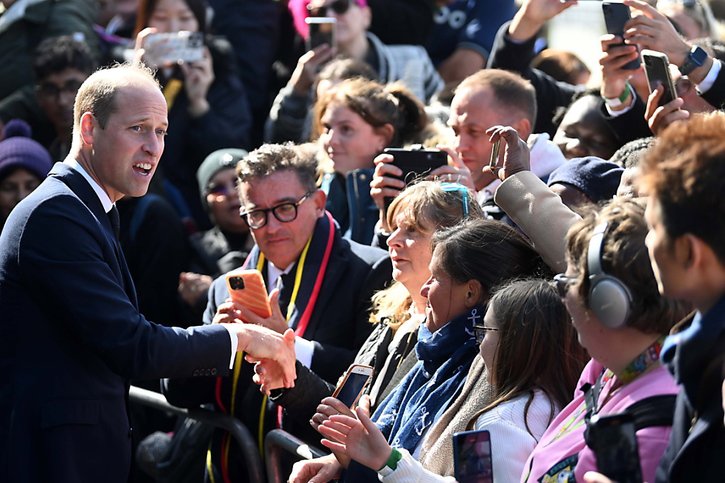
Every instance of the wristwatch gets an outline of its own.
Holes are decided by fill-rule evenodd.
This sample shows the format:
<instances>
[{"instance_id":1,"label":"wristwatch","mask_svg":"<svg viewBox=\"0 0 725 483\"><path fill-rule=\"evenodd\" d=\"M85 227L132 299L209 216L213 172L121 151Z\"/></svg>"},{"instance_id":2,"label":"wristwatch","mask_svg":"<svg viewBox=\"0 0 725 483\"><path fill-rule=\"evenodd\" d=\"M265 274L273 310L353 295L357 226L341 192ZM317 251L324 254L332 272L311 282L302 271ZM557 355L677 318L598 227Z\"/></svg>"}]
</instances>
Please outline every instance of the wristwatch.
<instances>
[{"instance_id":1,"label":"wristwatch","mask_svg":"<svg viewBox=\"0 0 725 483\"><path fill-rule=\"evenodd\" d=\"M680 71L682 75L687 75L697 68L703 65L707 59L708 55L701 47L697 46L693 46L690 50L684 61L683 65L679 67L679 71Z\"/></svg>"},{"instance_id":2,"label":"wristwatch","mask_svg":"<svg viewBox=\"0 0 725 483\"><path fill-rule=\"evenodd\" d=\"M402 458L403 455L396 448L392 448L392 451L387 461L384 466L377 471L378 474L383 477L386 477L393 473L397 468L398 463Z\"/></svg>"}]
</instances>

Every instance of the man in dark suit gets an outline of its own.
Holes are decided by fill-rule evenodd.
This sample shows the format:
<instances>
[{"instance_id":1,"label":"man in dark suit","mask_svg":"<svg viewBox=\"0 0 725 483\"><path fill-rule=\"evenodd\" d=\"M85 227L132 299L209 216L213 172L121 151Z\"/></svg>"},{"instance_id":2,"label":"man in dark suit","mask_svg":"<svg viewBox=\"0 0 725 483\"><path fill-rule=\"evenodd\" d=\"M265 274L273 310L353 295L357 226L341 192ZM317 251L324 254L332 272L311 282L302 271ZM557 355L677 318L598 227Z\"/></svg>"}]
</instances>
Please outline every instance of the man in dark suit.
<instances>
[{"instance_id":1,"label":"man in dark suit","mask_svg":"<svg viewBox=\"0 0 725 483\"><path fill-rule=\"evenodd\" d=\"M281 334L290 327L295 331L296 359L333 385L348 366L372 329L369 319L371 296L391 279L391 263L386 251L343 239L331 215L325 211L326 194L316 187L317 161L294 146L262 145L240 161L237 167L242 215L249 225L256 244L244 266L260 270L271 293L272 316L265 320L240 306L235 307L241 319L264 326ZM191 381L170 381L166 395L173 404L188 406L212 402L222 411L240 418L260 438L279 423L281 414L276 406L268 405L252 381L253 365L239 363L231 377L201 378ZM215 474L215 479L238 481L246 471L237 464L244 459L232 456L237 450L227 437L219 433L212 444L213 461L219 463L218 456L232 452L227 465L215 463L215 471L223 469L224 475ZM229 297L223 276L212 283L204 323L210 323L219 308ZM284 418L281 426L301 437L311 431L308 422Z\"/></svg>"},{"instance_id":2,"label":"man in dark suit","mask_svg":"<svg viewBox=\"0 0 725 483\"><path fill-rule=\"evenodd\" d=\"M192 376L227 373L236 350L246 350L252 328L237 324L212 325L186 330L165 327L149 322L138 311L135 290L114 229L118 219L114 203L124 196L144 196L162 153L167 125L167 104L151 72L141 67L126 65L96 72L81 85L75 101L73 143L69 158L55 166L46 180L10 214L0 238L0 452L0 482L91 481L126 482L131 462L131 431L128 418L128 381L132 378L146 379L167 376Z\"/></svg>"},{"instance_id":3,"label":"man in dark suit","mask_svg":"<svg viewBox=\"0 0 725 483\"><path fill-rule=\"evenodd\" d=\"M678 324L664 343L660 358L667 365L681 388L677 398L670 440L657 472L656 482L722 481L725 470L725 429L723 425L722 370L725 353L725 235L723 193L725 189L725 113L699 115L669 126L641 161L641 191L649 194L646 217L650 230L646 241L660 292L672 298L690 301L697 310L695 316Z\"/></svg>"}]
</instances>

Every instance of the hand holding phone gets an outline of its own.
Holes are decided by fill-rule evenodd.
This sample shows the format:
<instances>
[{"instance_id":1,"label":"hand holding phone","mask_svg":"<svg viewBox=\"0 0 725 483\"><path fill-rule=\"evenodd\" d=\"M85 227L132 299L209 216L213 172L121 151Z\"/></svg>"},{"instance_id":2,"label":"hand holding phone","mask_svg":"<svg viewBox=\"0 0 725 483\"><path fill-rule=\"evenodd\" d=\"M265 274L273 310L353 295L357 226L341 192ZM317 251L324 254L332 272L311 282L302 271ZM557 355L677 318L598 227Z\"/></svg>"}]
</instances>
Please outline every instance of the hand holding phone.
<instances>
[{"instance_id":1,"label":"hand holding phone","mask_svg":"<svg viewBox=\"0 0 725 483\"><path fill-rule=\"evenodd\" d=\"M644 49L642 52L642 57L644 61L646 77L650 92L655 91L660 84L664 87L664 91L657 105L662 106L674 100L677 96L670 72L669 67L669 61L667 55L660 52Z\"/></svg>"},{"instance_id":2,"label":"hand holding phone","mask_svg":"<svg viewBox=\"0 0 725 483\"><path fill-rule=\"evenodd\" d=\"M601 4L607 31L610 34L623 38L626 23L631 19L631 14L628 6L620 2L608 2L606 1ZM630 70L635 70L639 68L640 62L638 58L624 65L621 69ZM619 44L612 44L617 46L626 44L621 43Z\"/></svg>"},{"instance_id":3,"label":"hand holding phone","mask_svg":"<svg viewBox=\"0 0 725 483\"><path fill-rule=\"evenodd\" d=\"M239 270L231 272L226 275L226 281L228 290L233 301L247 308L261 317L266 318L271 317L272 313L265 284L262 275L258 270L249 269L247 270Z\"/></svg>"},{"instance_id":4,"label":"hand holding phone","mask_svg":"<svg viewBox=\"0 0 725 483\"><path fill-rule=\"evenodd\" d=\"M493 471L490 432L486 430L477 430L454 433L453 438L454 460L454 475L458 483L493 483Z\"/></svg>"},{"instance_id":5,"label":"hand holding phone","mask_svg":"<svg viewBox=\"0 0 725 483\"><path fill-rule=\"evenodd\" d=\"M444 151L429 149L414 149L392 148L385 148L382 152L393 156L393 160L391 164L399 168L403 173L399 176L392 176L404 182L406 186L418 180L424 179L428 175L435 169L447 164L447 155ZM394 198L385 197L385 212Z\"/></svg>"},{"instance_id":6,"label":"hand holding phone","mask_svg":"<svg viewBox=\"0 0 725 483\"><path fill-rule=\"evenodd\" d=\"M346 372L343 379L335 390L332 396L340 401L347 406L352 409L362 395L365 388L372 378L373 372L373 368L370 366L357 364L353 364Z\"/></svg>"}]
</instances>

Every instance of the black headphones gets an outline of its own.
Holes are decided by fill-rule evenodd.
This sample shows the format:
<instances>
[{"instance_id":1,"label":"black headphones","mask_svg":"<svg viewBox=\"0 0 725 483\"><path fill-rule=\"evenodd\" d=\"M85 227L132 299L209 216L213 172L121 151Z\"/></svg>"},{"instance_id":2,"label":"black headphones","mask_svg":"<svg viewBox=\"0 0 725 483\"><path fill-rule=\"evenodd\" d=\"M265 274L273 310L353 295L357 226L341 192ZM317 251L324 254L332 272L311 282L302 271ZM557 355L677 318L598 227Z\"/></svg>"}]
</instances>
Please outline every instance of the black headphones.
<instances>
[{"instance_id":1,"label":"black headphones","mask_svg":"<svg viewBox=\"0 0 725 483\"><path fill-rule=\"evenodd\" d=\"M605 234L608 226L606 221L595 227L589 243L587 259L590 287L588 300L590 309L605 326L611 328L618 328L623 326L629 317L632 300L631 294L627 286L616 277L605 273L602 268L601 257Z\"/></svg>"}]
</instances>

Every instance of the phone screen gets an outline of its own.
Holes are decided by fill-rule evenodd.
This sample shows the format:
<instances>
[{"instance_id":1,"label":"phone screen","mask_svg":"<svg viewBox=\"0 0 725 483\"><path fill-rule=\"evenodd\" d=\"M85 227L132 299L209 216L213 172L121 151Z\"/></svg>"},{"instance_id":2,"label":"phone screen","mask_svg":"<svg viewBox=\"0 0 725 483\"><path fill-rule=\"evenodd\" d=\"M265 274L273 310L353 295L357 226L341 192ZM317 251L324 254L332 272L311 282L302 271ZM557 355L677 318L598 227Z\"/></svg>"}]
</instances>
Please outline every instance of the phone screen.
<instances>
[{"instance_id":1,"label":"phone screen","mask_svg":"<svg viewBox=\"0 0 725 483\"><path fill-rule=\"evenodd\" d=\"M455 477L458 483L493 483L493 472L490 433L486 430L481 430L477 431L470 431L455 433L453 437L454 455L454 471Z\"/></svg>"},{"instance_id":2,"label":"phone screen","mask_svg":"<svg viewBox=\"0 0 725 483\"><path fill-rule=\"evenodd\" d=\"M588 428L587 443L595 454L598 470L608 477L620 483L641 483L642 479L638 449L633 418L627 414L617 414L619 415L601 416L597 415L593 416Z\"/></svg>"},{"instance_id":3,"label":"phone screen","mask_svg":"<svg viewBox=\"0 0 725 483\"><path fill-rule=\"evenodd\" d=\"M342 386L337 393L336 398L342 402L347 406L350 407L357 401L358 397L364 388L371 374L354 373L352 371L346 378Z\"/></svg>"},{"instance_id":4,"label":"phone screen","mask_svg":"<svg viewBox=\"0 0 725 483\"><path fill-rule=\"evenodd\" d=\"M623 37L624 31L624 26L631 18L630 10L628 6L620 2L602 2L602 9L605 21L607 32L616 36ZM634 70L638 68L640 64L639 59L633 59L621 68L628 70ZM625 45L623 42L616 45Z\"/></svg>"},{"instance_id":5,"label":"phone screen","mask_svg":"<svg viewBox=\"0 0 725 483\"><path fill-rule=\"evenodd\" d=\"M336 19L334 18L322 17L313 17L305 19L309 29L309 34L306 43L307 51L312 50L323 44L327 44L331 48L335 48L335 39Z\"/></svg>"},{"instance_id":6,"label":"phone screen","mask_svg":"<svg viewBox=\"0 0 725 483\"><path fill-rule=\"evenodd\" d=\"M669 63L666 55L658 53L652 55L643 50L643 56L645 67L645 71L650 91L655 90L659 85L663 85L664 91L659 101L660 106L668 103L674 99L676 95L669 70Z\"/></svg>"}]
</instances>

